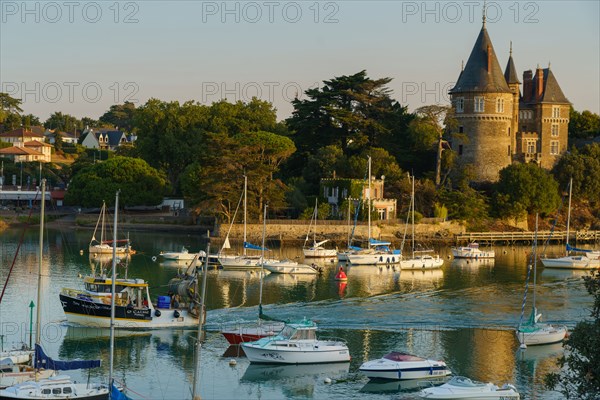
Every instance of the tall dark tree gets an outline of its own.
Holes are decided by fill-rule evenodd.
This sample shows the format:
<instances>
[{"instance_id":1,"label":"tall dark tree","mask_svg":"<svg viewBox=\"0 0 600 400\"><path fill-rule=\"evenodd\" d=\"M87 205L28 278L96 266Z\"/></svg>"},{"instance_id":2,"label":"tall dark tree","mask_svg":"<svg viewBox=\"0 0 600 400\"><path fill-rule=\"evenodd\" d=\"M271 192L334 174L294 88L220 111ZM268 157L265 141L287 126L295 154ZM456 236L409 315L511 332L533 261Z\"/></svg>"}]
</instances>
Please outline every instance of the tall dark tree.
<instances>
[{"instance_id":1,"label":"tall dark tree","mask_svg":"<svg viewBox=\"0 0 600 400\"><path fill-rule=\"evenodd\" d=\"M134 103L128 102L123 103L125 104L112 105L109 110L99 118L99 122L117 127L122 130L126 132L131 133L134 127L134 120L136 108Z\"/></svg>"},{"instance_id":2,"label":"tall dark tree","mask_svg":"<svg viewBox=\"0 0 600 400\"><path fill-rule=\"evenodd\" d=\"M581 150L573 148L571 152L563 154L555 166L553 172L562 188L566 187L570 179L573 178L573 195L577 198L595 203L600 203L600 145L596 143L584 146Z\"/></svg>"},{"instance_id":3,"label":"tall dark tree","mask_svg":"<svg viewBox=\"0 0 600 400\"><path fill-rule=\"evenodd\" d=\"M68 114L64 114L61 112L55 112L44 122L44 127L48 129L56 130L73 133L78 129L82 128L81 122L75 117Z\"/></svg>"},{"instance_id":4,"label":"tall dark tree","mask_svg":"<svg viewBox=\"0 0 600 400\"><path fill-rule=\"evenodd\" d=\"M600 135L600 115L593 113L589 110L585 110L581 113L577 111L571 106L570 112L569 127L568 125L569 136L575 138L591 138Z\"/></svg>"},{"instance_id":5,"label":"tall dark tree","mask_svg":"<svg viewBox=\"0 0 600 400\"><path fill-rule=\"evenodd\" d=\"M0 92L0 132L12 130L17 128L22 125L22 122L20 114L23 110L20 108L22 103L21 99L16 99L5 93Z\"/></svg>"},{"instance_id":6,"label":"tall dark tree","mask_svg":"<svg viewBox=\"0 0 600 400\"><path fill-rule=\"evenodd\" d=\"M353 75L337 77L324 82L323 88L308 89L305 93L308 98L304 100L297 99L292 102L294 109L292 116L286 122L293 134L293 139L298 150L288 165L289 173L296 176L300 175L306 159L310 154L315 154L318 149L331 145L339 146L346 157L359 153L368 147L381 147L388 148L397 146L395 138L407 125L411 117L406 110L390 97L391 90L386 86L392 78L370 79L364 70Z\"/></svg>"}]
</instances>

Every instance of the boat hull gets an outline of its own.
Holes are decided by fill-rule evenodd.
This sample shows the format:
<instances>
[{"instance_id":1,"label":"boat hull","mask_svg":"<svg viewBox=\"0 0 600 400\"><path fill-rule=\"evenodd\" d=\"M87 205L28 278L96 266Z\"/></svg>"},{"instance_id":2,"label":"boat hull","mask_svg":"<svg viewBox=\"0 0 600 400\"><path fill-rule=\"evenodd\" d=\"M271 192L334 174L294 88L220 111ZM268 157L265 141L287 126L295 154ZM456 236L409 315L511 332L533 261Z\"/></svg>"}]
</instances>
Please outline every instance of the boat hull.
<instances>
[{"instance_id":1,"label":"boat hull","mask_svg":"<svg viewBox=\"0 0 600 400\"><path fill-rule=\"evenodd\" d=\"M304 257L309 258L335 258L337 255L337 250L333 249L330 249L319 248L315 249L303 249L303 251Z\"/></svg>"},{"instance_id":2,"label":"boat hull","mask_svg":"<svg viewBox=\"0 0 600 400\"><path fill-rule=\"evenodd\" d=\"M542 258L541 261L544 267L549 268L576 269L589 269L600 268L600 259L595 259L585 256L565 256L567 257L555 258Z\"/></svg>"},{"instance_id":3,"label":"boat hull","mask_svg":"<svg viewBox=\"0 0 600 400\"><path fill-rule=\"evenodd\" d=\"M490 259L495 258L495 251L486 251L476 250L465 248L452 248L452 253L454 258L480 259Z\"/></svg>"},{"instance_id":4,"label":"boat hull","mask_svg":"<svg viewBox=\"0 0 600 400\"><path fill-rule=\"evenodd\" d=\"M225 329L221 331L222 334L231 345L239 345L243 343L256 341L262 338L275 335L283 329L285 323L262 323L264 324L253 326L240 326L235 328Z\"/></svg>"},{"instance_id":5,"label":"boat hull","mask_svg":"<svg viewBox=\"0 0 600 400\"><path fill-rule=\"evenodd\" d=\"M89 245L89 253L93 255L104 254L113 254L113 247L110 245ZM131 252L130 248L126 246L117 246L116 249L116 255L123 255Z\"/></svg>"},{"instance_id":6,"label":"boat hull","mask_svg":"<svg viewBox=\"0 0 600 400\"><path fill-rule=\"evenodd\" d=\"M6 372L0 373L0 389L15 385L28 381L36 379L36 374L32 367L27 367L25 368L21 367L20 371L14 372ZM54 370L42 370L37 372L37 379L44 379L49 377L54 374Z\"/></svg>"},{"instance_id":7,"label":"boat hull","mask_svg":"<svg viewBox=\"0 0 600 400\"><path fill-rule=\"evenodd\" d=\"M432 360L398 362L385 359L380 359L367 362L361 365L359 370L370 379L395 380L406 380L430 378L446 376L452 374L444 362Z\"/></svg>"},{"instance_id":8,"label":"boat hull","mask_svg":"<svg viewBox=\"0 0 600 400\"><path fill-rule=\"evenodd\" d=\"M283 274L316 274L319 272L314 268L305 264L281 264L276 263L272 264L265 264L263 268L272 273Z\"/></svg>"},{"instance_id":9,"label":"boat hull","mask_svg":"<svg viewBox=\"0 0 600 400\"><path fill-rule=\"evenodd\" d=\"M261 257L257 257L239 256L241 257L229 258L219 258L219 262L224 270L238 270L261 269L262 267L262 261ZM278 260L266 259L265 258L264 263L275 262Z\"/></svg>"},{"instance_id":10,"label":"boat hull","mask_svg":"<svg viewBox=\"0 0 600 400\"><path fill-rule=\"evenodd\" d=\"M567 329L565 326L555 325L543 325L540 329L530 332L517 330L516 335L520 343L528 346L535 345L542 345L562 342L565 338L567 334Z\"/></svg>"},{"instance_id":11,"label":"boat hull","mask_svg":"<svg viewBox=\"0 0 600 400\"><path fill-rule=\"evenodd\" d=\"M0 360L4 360L9 359L11 363L15 364L19 364L28 363L31 359L33 355L34 351L32 350L14 350L10 351L6 351L0 352Z\"/></svg>"},{"instance_id":12,"label":"boat hull","mask_svg":"<svg viewBox=\"0 0 600 400\"><path fill-rule=\"evenodd\" d=\"M377 253L373 254L348 254L347 258L351 265L392 265L401 263L401 256L394 254L388 254Z\"/></svg>"},{"instance_id":13,"label":"boat hull","mask_svg":"<svg viewBox=\"0 0 600 400\"><path fill-rule=\"evenodd\" d=\"M402 260L400 264L402 269L430 269L441 268L444 262L439 256L438 257L424 258L416 258L412 259Z\"/></svg>"},{"instance_id":14,"label":"boat hull","mask_svg":"<svg viewBox=\"0 0 600 400\"><path fill-rule=\"evenodd\" d=\"M243 343L242 347L248 359L253 363L280 364L308 364L327 363L346 362L350 361L350 355L347 347L322 345L312 347L305 350L296 350L276 349L269 346L263 347L252 342L253 343Z\"/></svg>"},{"instance_id":15,"label":"boat hull","mask_svg":"<svg viewBox=\"0 0 600 400\"><path fill-rule=\"evenodd\" d=\"M171 328L193 328L198 326L198 319L184 309L168 309L138 308L119 306L115 306L115 328L120 329L148 329ZM83 298L75 298L61 293L59 297L68 322L80 326L102 328L110 328L110 315L111 309L110 302L106 304L89 301ZM160 315L157 315L156 311L160 311Z\"/></svg>"}]
</instances>

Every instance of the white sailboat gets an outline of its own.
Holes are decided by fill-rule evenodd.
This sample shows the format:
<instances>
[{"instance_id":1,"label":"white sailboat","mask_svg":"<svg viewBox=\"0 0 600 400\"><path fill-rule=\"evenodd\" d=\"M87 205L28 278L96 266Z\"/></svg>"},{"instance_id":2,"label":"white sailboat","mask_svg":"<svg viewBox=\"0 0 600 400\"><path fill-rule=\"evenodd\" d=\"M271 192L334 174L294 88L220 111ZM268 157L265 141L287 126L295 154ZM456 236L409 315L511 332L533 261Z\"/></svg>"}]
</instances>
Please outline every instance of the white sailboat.
<instances>
[{"instance_id":1,"label":"white sailboat","mask_svg":"<svg viewBox=\"0 0 600 400\"><path fill-rule=\"evenodd\" d=\"M255 341L265 337L274 335L286 326L283 322L274 320L266 316L262 311L262 297L263 289L264 263L261 264L259 291L259 311L258 320L256 324L249 325L245 324L239 324L233 327L227 327L221 331L222 334L231 345L238 345L247 342ZM266 219L267 205L264 206L263 224L262 255L264 256L265 241L266 233Z\"/></svg>"},{"instance_id":2,"label":"white sailboat","mask_svg":"<svg viewBox=\"0 0 600 400\"><path fill-rule=\"evenodd\" d=\"M219 254L219 262L224 269L259 269L262 267L262 263L264 259L264 255L251 255L247 254L247 249L261 251L264 247L257 246L248 242L247 241L247 177L244 175L243 206L244 211L243 244L243 254L240 256L236 256L232 257ZM225 240L225 244L229 245L229 232ZM231 224L232 226L234 222L235 214ZM231 231L231 225L229 229Z\"/></svg>"},{"instance_id":3,"label":"white sailboat","mask_svg":"<svg viewBox=\"0 0 600 400\"><path fill-rule=\"evenodd\" d=\"M374 240L371 236L371 207L372 203L371 186L371 158L369 155L368 160L368 208L367 212L368 218L368 248L353 252L346 253L346 256L351 265L380 265L385 264L387 265L400 264L401 260L401 252L396 250L390 250L391 242Z\"/></svg>"},{"instance_id":4,"label":"white sailboat","mask_svg":"<svg viewBox=\"0 0 600 400\"><path fill-rule=\"evenodd\" d=\"M524 312L527 296L527 283L522 305L520 321L516 331L516 334L522 348L526 348L529 345L540 345L561 342L566 337L567 329L564 325L555 325L538 322L542 315L538 313L536 306L536 289L537 267L537 241L538 217L536 213L536 231L532 251L533 263L533 267L530 264L527 278L528 280L532 267L533 269L533 293L532 310L530 316L527 321L523 321L524 317Z\"/></svg>"},{"instance_id":5,"label":"white sailboat","mask_svg":"<svg viewBox=\"0 0 600 400\"><path fill-rule=\"evenodd\" d=\"M124 242L125 244L116 248L116 254L119 255L131 254L134 252L130 245L129 239L119 240L115 237L111 240L106 240L106 223L105 219L107 214L106 203L103 202L95 229L89 245L89 253L93 255L106 254L113 254L113 242ZM100 241L97 240L96 236L99 226L100 228Z\"/></svg>"},{"instance_id":6,"label":"white sailboat","mask_svg":"<svg viewBox=\"0 0 600 400\"><path fill-rule=\"evenodd\" d=\"M443 265L443 261L438 254L431 255L434 251L430 249L424 250L416 250L415 245L415 224L414 220L415 210L415 178L413 175L412 180L411 207L410 206L412 217L412 258L403 258L400 264L402 269L430 269L439 268Z\"/></svg>"},{"instance_id":7,"label":"white sailboat","mask_svg":"<svg viewBox=\"0 0 600 400\"><path fill-rule=\"evenodd\" d=\"M327 239L317 242L316 237L317 224L318 216L318 199L315 199L315 205L313 213L307 234L305 240L303 248L303 253L305 258L331 258L337 256L337 250L333 249L326 249L323 245L330 240ZM311 228L314 222L313 237L313 242L312 246L308 247L306 246L311 232Z\"/></svg>"},{"instance_id":8,"label":"white sailboat","mask_svg":"<svg viewBox=\"0 0 600 400\"><path fill-rule=\"evenodd\" d=\"M100 367L100 360L81 361L64 361L54 360L46 355L41 345L41 302L43 243L45 200L41 200L38 278L37 300L38 302L36 324L36 337L34 363L35 370L33 379L18 383L0 390L0 400L13 399L24 399L28 400L51 399L108 400L109 391L105 384L76 383L68 376L61 375L40 379L39 371L62 370L68 370ZM45 190L46 180L41 181L41 199L45 199Z\"/></svg>"},{"instance_id":9,"label":"white sailboat","mask_svg":"<svg viewBox=\"0 0 600 400\"><path fill-rule=\"evenodd\" d=\"M579 249L569 245L570 229L571 202L572 192L572 185L573 181L571 177L569 184L569 192L568 211L566 237L566 253L564 257L552 258L541 257L541 261L544 267L549 268L580 269L591 269L600 268L600 250Z\"/></svg>"}]
</instances>

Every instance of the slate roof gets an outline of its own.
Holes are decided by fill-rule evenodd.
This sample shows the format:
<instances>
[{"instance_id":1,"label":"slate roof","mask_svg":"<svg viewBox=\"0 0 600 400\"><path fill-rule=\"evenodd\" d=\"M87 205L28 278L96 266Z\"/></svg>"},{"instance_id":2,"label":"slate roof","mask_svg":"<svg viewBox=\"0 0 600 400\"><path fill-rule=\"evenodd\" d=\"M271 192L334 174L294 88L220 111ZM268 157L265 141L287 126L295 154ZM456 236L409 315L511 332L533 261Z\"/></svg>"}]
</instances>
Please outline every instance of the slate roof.
<instances>
[{"instance_id":1,"label":"slate roof","mask_svg":"<svg viewBox=\"0 0 600 400\"><path fill-rule=\"evenodd\" d=\"M544 76L544 88L543 95L541 99L542 102L557 103L570 103L562 91L553 73L550 68L542 69ZM534 82L537 80L534 76Z\"/></svg>"},{"instance_id":2,"label":"slate roof","mask_svg":"<svg viewBox=\"0 0 600 400\"><path fill-rule=\"evenodd\" d=\"M513 84L517 83L518 84L520 83L514 62L512 56L512 50L504 73L504 75L505 79L508 84Z\"/></svg>"},{"instance_id":3,"label":"slate roof","mask_svg":"<svg viewBox=\"0 0 600 400\"><path fill-rule=\"evenodd\" d=\"M461 73L455 86L449 93L468 92L511 93L499 63L485 25L484 25L481 30L464 69ZM488 47L491 54L491 68L490 73L488 73Z\"/></svg>"}]
</instances>

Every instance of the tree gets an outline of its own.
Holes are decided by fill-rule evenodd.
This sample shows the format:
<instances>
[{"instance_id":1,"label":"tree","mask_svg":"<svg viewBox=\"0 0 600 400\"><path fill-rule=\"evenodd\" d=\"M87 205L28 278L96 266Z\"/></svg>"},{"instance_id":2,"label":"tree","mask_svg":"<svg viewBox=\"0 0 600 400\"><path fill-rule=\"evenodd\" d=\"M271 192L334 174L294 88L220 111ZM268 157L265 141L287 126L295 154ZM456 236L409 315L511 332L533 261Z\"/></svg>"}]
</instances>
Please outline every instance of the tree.
<instances>
[{"instance_id":1,"label":"tree","mask_svg":"<svg viewBox=\"0 0 600 400\"><path fill-rule=\"evenodd\" d=\"M17 118L21 119L20 118L20 114L23 110L21 108L22 100L13 98L6 93L0 92L0 125L2 125L3 130L7 131L18 128L21 125L17 125Z\"/></svg>"},{"instance_id":2,"label":"tree","mask_svg":"<svg viewBox=\"0 0 600 400\"><path fill-rule=\"evenodd\" d=\"M594 400L600 398L600 271L595 271L589 276L584 277L584 284L589 294L595 298L590 314L591 320L582 321L577 324L564 343L566 354L561 357L558 362L561 371L557 373L550 373L545 378L546 385L552 390L558 390L568 399Z\"/></svg>"},{"instance_id":3,"label":"tree","mask_svg":"<svg viewBox=\"0 0 600 400\"><path fill-rule=\"evenodd\" d=\"M571 106L570 113L570 118L568 128L569 136L575 138L591 138L600 135L600 115L590 112L592 111L585 110L580 113Z\"/></svg>"},{"instance_id":4,"label":"tree","mask_svg":"<svg viewBox=\"0 0 600 400\"><path fill-rule=\"evenodd\" d=\"M74 175L70 183L65 200L68 204L86 207L98 207L105 199L109 205L116 190L121 189L121 202L123 206L132 206L143 205L152 206L160 204L168 188L168 184L164 174L149 166L145 161L136 158L114 157L100 163L92 164L85 166Z\"/></svg>"},{"instance_id":5,"label":"tree","mask_svg":"<svg viewBox=\"0 0 600 400\"><path fill-rule=\"evenodd\" d=\"M57 130L67 132L76 132L77 129L81 129L81 122L75 117L68 114L64 114L61 112L55 112L45 121L44 126L46 129Z\"/></svg>"},{"instance_id":6,"label":"tree","mask_svg":"<svg viewBox=\"0 0 600 400\"><path fill-rule=\"evenodd\" d=\"M28 114L26 115L22 115L21 118L21 125L27 129L31 129L32 126L40 126L41 124L40 119L32 114Z\"/></svg>"},{"instance_id":7,"label":"tree","mask_svg":"<svg viewBox=\"0 0 600 400\"><path fill-rule=\"evenodd\" d=\"M501 217L514 217L521 216L524 211L530 214L538 213L546 215L556 210L560 202L560 197L558 189L558 184L551 174L534 163L526 164L513 164L501 170L499 180L496 184L494 198L495 209Z\"/></svg>"},{"instance_id":8,"label":"tree","mask_svg":"<svg viewBox=\"0 0 600 400\"><path fill-rule=\"evenodd\" d=\"M131 133L134 127L134 119L136 108L134 103L128 102L123 103L125 104L116 105L112 105L109 110L105 113L99 118L99 122L117 127L122 130L126 132Z\"/></svg>"},{"instance_id":9,"label":"tree","mask_svg":"<svg viewBox=\"0 0 600 400\"><path fill-rule=\"evenodd\" d=\"M561 188L565 188L572 177L573 179L573 197L596 203L600 202L600 145L596 143L587 145L580 150L573 148L570 152L563 154L553 169L553 173L558 181Z\"/></svg>"},{"instance_id":10,"label":"tree","mask_svg":"<svg viewBox=\"0 0 600 400\"><path fill-rule=\"evenodd\" d=\"M390 97L391 90L386 86L392 78L370 79L364 70L353 75L337 77L324 82L323 88L308 89L305 93L308 99L304 100L296 99L292 102L294 109L292 116L286 122L292 133L292 137L298 150L288 165L289 173L293 176L299 176L309 155L314 154L321 148L333 145L341 148L345 157L361 153L365 148L399 146L396 136L405 129L411 117L407 110Z\"/></svg>"}]
</instances>

